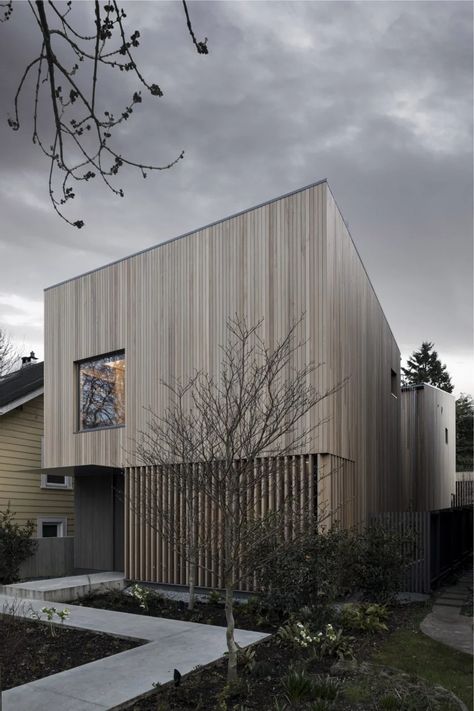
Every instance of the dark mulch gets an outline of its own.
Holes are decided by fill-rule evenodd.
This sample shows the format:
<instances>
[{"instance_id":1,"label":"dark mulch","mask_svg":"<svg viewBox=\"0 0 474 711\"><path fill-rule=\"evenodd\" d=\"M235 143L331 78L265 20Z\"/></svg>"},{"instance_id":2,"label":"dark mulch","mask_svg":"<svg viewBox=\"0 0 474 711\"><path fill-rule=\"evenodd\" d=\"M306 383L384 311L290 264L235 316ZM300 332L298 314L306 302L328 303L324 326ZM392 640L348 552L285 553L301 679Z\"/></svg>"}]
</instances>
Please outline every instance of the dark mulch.
<instances>
[{"instance_id":1,"label":"dark mulch","mask_svg":"<svg viewBox=\"0 0 474 711\"><path fill-rule=\"evenodd\" d=\"M41 621L27 619L0 613L0 663L2 688L4 690L48 676L105 657L140 646L141 642L119 638L99 633L94 633L55 625L53 637L49 625Z\"/></svg>"},{"instance_id":2,"label":"dark mulch","mask_svg":"<svg viewBox=\"0 0 474 711\"><path fill-rule=\"evenodd\" d=\"M276 698L283 699L281 681L291 664L306 663L305 652L280 643L275 636L254 646L255 655L253 668L249 669L242 659L239 673L240 681L236 688L229 688L226 683L226 660L221 660L205 668L198 668L182 679L178 689L172 683L159 688L152 696L130 705L128 711L215 711L219 709L240 709L266 711L274 711ZM190 612L185 604L158 596L150 598L148 610L141 609L138 602L124 593L117 592L85 599L81 603L95 607L225 626L225 615L223 605L215 602L207 603L197 603L194 611ZM370 659L380 642L395 630L406 625L413 615L413 606L402 606L393 609L389 624L389 631L372 634L355 633L355 649L359 660ZM252 604L236 606L236 626L245 629L275 631L283 620L270 611ZM308 671L316 675L327 674L334 663L334 658L311 662ZM359 708L352 698L346 700L343 695L336 709ZM364 696L361 708L373 709ZM386 692L383 684L377 696Z\"/></svg>"},{"instance_id":3,"label":"dark mulch","mask_svg":"<svg viewBox=\"0 0 474 711\"><path fill-rule=\"evenodd\" d=\"M426 711L430 709L442 709L446 711L453 711L458 707L449 702L438 704L429 698L430 688L421 680L410 679L408 675L387 673L384 668L373 667L363 660L370 660L375 649L399 627L409 623L414 611L397 607L391 619L389 631L372 634L356 634L355 646L357 661L346 663L349 669L345 671L334 671L339 664L334 658L308 661L304 651L280 642L275 636L254 646L255 655L254 666L250 669L241 663L239 670L239 683L235 686L226 685L226 661L222 660L208 667L197 669L182 679L178 688L171 683L161 687L154 694L127 707L129 711L215 711L223 709L238 711L274 711L278 708L289 708L309 711L313 709L340 711L379 711L383 709L409 709L413 711ZM311 677L337 676L341 681L340 692L335 702L313 701L295 702L290 706L285 706L282 681L291 666L304 666Z\"/></svg>"},{"instance_id":4,"label":"dark mulch","mask_svg":"<svg viewBox=\"0 0 474 711\"><path fill-rule=\"evenodd\" d=\"M89 607L174 619L221 626L226 626L225 610L223 602L196 602L193 611L188 610L186 603L169 599L155 593L148 602L148 609L142 609L137 601L127 593L113 591L108 593L84 597L78 604ZM249 604L236 604L234 609L235 623L237 628L248 630L267 632L276 631L284 619L268 609L263 608L250 602Z\"/></svg>"},{"instance_id":5,"label":"dark mulch","mask_svg":"<svg viewBox=\"0 0 474 711\"><path fill-rule=\"evenodd\" d=\"M135 703L128 707L129 711L157 711L157 709L169 711L185 710L214 711L219 708L258 710L274 709L274 699L281 694L280 682L290 665L304 659L304 655L291 647L278 644L275 637L255 645L255 665L252 671L241 668L239 673L241 681L233 690L226 687L226 660L221 660L212 665L195 671L183 678L178 689L172 683L162 687L152 696ZM334 660L312 663L311 672L318 673L326 673Z\"/></svg>"}]
</instances>

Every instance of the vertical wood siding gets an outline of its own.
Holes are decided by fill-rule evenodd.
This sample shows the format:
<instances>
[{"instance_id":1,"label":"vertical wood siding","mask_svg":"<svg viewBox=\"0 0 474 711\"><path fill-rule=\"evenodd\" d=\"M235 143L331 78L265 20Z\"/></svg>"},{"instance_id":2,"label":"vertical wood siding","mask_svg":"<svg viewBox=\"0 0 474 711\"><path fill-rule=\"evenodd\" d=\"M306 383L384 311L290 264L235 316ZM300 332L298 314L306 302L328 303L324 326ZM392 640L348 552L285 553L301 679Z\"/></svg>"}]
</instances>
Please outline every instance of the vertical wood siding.
<instances>
[{"instance_id":1,"label":"vertical wood siding","mask_svg":"<svg viewBox=\"0 0 474 711\"><path fill-rule=\"evenodd\" d=\"M125 480L125 501L128 520L126 527L125 558L125 574L129 579L170 584L188 584L188 565L184 542L189 539L185 503L186 492L178 484L171 471L155 467L135 467L127 469ZM271 511L281 512L282 535L288 540L303 533L314 522L317 509L316 493L317 485L317 455L304 455L258 459L254 466L259 468L258 483L244 494L247 502L242 502L243 511L252 513L258 518L263 518ZM199 497L195 518L197 522L199 549L196 584L205 587L223 587L223 542L219 519L220 511L214 500L202 493ZM240 590L254 589L255 581L247 576L240 581ZM175 533L177 539L171 540L167 532L171 528Z\"/></svg>"},{"instance_id":2,"label":"vertical wood siding","mask_svg":"<svg viewBox=\"0 0 474 711\"><path fill-rule=\"evenodd\" d=\"M310 380L321 394L344 384L306 416L300 427L315 429L311 441L297 455L320 454L330 458L323 468L336 472L333 487L320 487L320 494L328 496L327 506L350 498L354 505L345 509L346 524L364 521L370 512L399 508L399 392L391 394L391 369L399 380L400 352L328 185L324 182L260 206L45 291L45 466L96 465L133 468L138 464L133 451L138 432L148 430L147 407L158 413L168 406L168 395L161 383L177 378L185 379L198 368L219 376L220 345L224 344L226 320L237 315L252 324L263 318L264 338L270 347L287 334L290 324L304 315L297 335L305 344L291 365L297 368L311 361L320 365ZM126 427L77 433L77 386L74 362L124 348L126 363ZM142 555L151 556L151 535L145 531L132 537ZM133 514L126 512L130 526Z\"/></svg>"},{"instance_id":3,"label":"vertical wood siding","mask_svg":"<svg viewBox=\"0 0 474 711\"><path fill-rule=\"evenodd\" d=\"M74 530L74 515L73 492L66 490L40 489L40 473L32 473L32 469L41 468L41 439L43 435L43 395L36 398L0 417L0 509L4 510L10 502L11 511L16 512L16 520L23 526L30 518L36 522L39 517L67 517L67 527L68 535L72 535Z\"/></svg>"},{"instance_id":4,"label":"vertical wood siding","mask_svg":"<svg viewBox=\"0 0 474 711\"><path fill-rule=\"evenodd\" d=\"M429 385L418 387L403 389L401 393L401 477L403 497L402 508L423 511L449 508L455 491L455 399L451 394ZM448 433L448 441L446 444L445 429Z\"/></svg>"}]
</instances>

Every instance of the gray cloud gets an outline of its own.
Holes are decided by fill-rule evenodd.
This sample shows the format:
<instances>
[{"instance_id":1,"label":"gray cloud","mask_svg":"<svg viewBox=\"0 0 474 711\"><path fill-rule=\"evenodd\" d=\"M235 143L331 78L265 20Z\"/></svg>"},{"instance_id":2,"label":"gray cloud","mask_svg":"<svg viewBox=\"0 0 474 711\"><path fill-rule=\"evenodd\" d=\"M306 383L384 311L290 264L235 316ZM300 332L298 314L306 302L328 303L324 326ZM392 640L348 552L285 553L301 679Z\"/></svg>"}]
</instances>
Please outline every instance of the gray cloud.
<instances>
[{"instance_id":1,"label":"gray cloud","mask_svg":"<svg viewBox=\"0 0 474 711\"><path fill-rule=\"evenodd\" d=\"M186 156L174 169L142 179L136 174L123 174L118 183L127 191L124 200L117 199L97 183L84 186L67 214L85 217L87 225L80 233L69 228L54 215L47 201L47 164L30 143L28 133L12 134L3 120L0 126L0 292L40 302L43 287L327 176L403 352L408 352L424 339L434 340L455 376L457 389L474 391L470 370L472 331L472 5L464 2L300 2L192 2L191 9L196 35L209 37L210 56L197 57L188 37L179 2L126 2L128 27L141 29L142 41L138 58L148 77L164 89L163 99L147 98L117 137L115 145L135 157L166 163L185 148ZM12 24L0 26L3 115L25 62L33 57L39 41L26 4L17 2ZM136 87L129 76L117 83L105 77L101 95L104 106L123 107ZM39 335L24 324L11 325L12 309L0 303L0 316L20 339L39 341ZM86 3L74 3L74 10L84 23L90 9Z\"/></svg>"}]
</instances>

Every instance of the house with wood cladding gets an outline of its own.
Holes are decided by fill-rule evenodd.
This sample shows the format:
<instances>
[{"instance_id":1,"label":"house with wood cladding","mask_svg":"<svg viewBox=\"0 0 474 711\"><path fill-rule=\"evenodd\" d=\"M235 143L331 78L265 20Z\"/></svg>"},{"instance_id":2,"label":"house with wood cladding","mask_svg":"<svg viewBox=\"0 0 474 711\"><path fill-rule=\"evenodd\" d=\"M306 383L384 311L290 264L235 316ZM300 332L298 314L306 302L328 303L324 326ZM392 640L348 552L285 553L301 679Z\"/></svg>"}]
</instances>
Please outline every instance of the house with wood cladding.
<instances>
[{"instance_id":1,"label":"house with wood cladding","mask_svg":"<svg viewBox=\"0 0 474 711\"><path fill-rule=\"evenodd\" d=\"M426 511L450 508L456 489L456 433L455 396L431 384L424 384L401 387L401 510Z\"/></svg>"},{"instance_id":2,"label":"house with wood cladding","mask_svg":"<svg viewBox=\"0 0 474 711\"><path fill-rule=\"evenodd\" d=\"M311 376L313 385L320 393L334 391L304 417L300 427L315 428L303 447L282 461L261 461L259 465L279 470L279 485L292 488L315 510L323 505L347 526L365 521L371 513L401 508L400 474L400 352L373 287L327 182L323 180L51 287L45 290L45 396L44 473L75 478L75 565L76 569L123 570L129 579L179 584L186 582L186 567L176 551L151 528L140 512L150 471L133 453L139 433L149 431L149 410L158 414L167 407L169 394L163 383L203 370L215 377L219 370L220 346L225 343L227 319L237 316L252 324L261 321L266 344L271 348L299 318L298 335L305 344L301 360L320 364ZM169 488L163 492L174 508L178 524L184 506ZM199 585L215 585L217 581L206 571L199 572ZM277 507L277 496L267 493L266 507Z\"/></svg>"},{"instance_id":3,"label":"house with wood cladding","mask_svg":"<svg viewBox=\"0 0 474 711\"><path fill-rule=\"evenodd\" d=\"M74 531L74 505L72 476L57 473L41 472L43 432L43 363L35 363L34 353L22 358L22 367L0 378L0 511L8 509L15 514L15 519L21 526L31 519L34 524L33 535L39 538L71 536Z\"/></svg>"}]
</instances>

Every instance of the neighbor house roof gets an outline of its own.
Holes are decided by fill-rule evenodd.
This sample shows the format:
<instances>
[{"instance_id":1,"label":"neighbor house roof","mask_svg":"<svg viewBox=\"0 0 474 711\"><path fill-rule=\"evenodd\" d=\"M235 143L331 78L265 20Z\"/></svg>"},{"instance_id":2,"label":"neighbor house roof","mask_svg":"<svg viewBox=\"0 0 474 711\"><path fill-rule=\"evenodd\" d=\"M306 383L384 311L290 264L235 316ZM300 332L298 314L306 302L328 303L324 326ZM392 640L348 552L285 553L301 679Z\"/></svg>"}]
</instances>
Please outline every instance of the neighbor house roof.
<instances>
[{"instance_id":1,"label":"neighbor house roof","mask_svg":"<svg viewBox=\"0 0 474 711\"><path fill-rule=\"evenodd\" d=\"M25 403L43 393L44 377L44 362L28 364L19 369L0 378L0 416L11 410Z\"/></svg>"}]
</instances>

